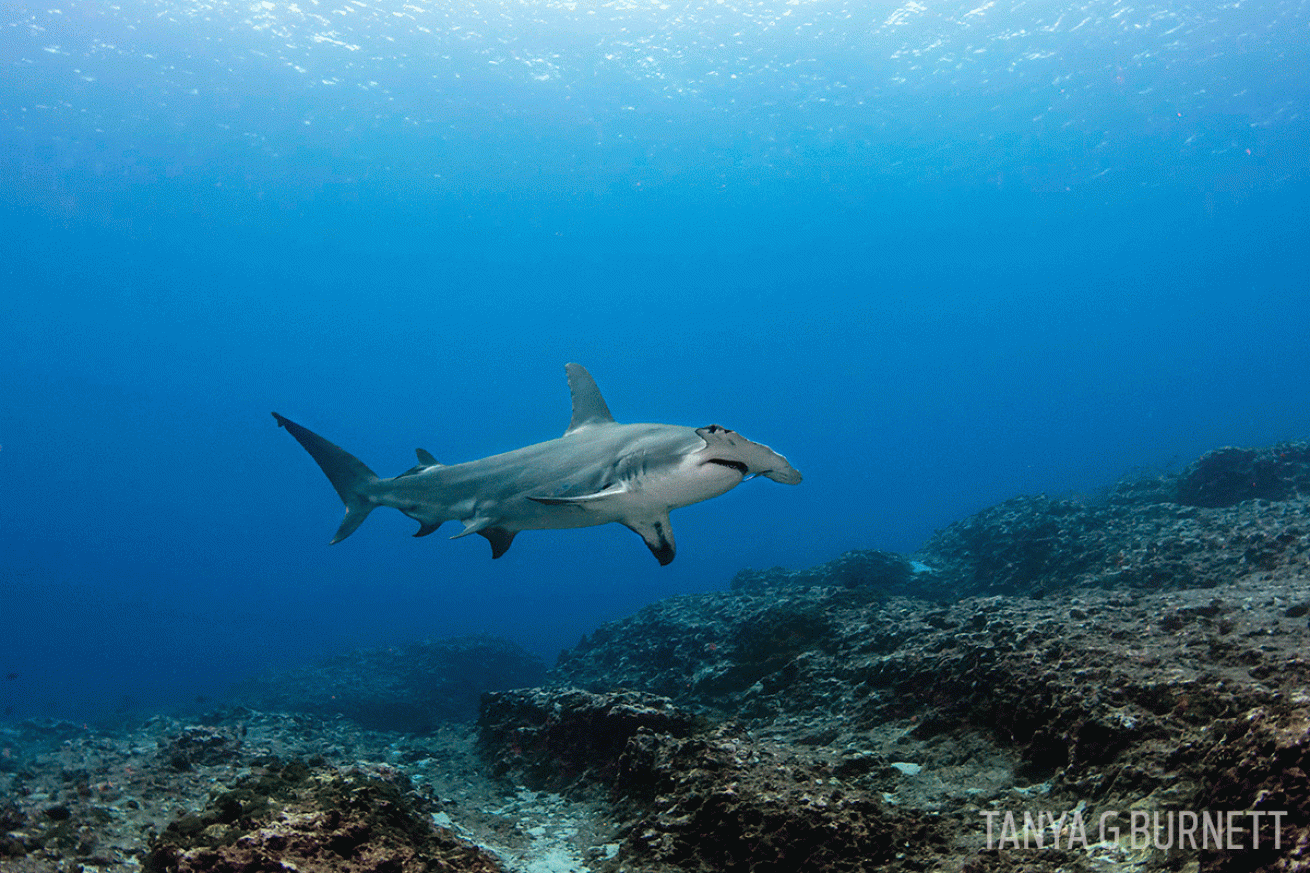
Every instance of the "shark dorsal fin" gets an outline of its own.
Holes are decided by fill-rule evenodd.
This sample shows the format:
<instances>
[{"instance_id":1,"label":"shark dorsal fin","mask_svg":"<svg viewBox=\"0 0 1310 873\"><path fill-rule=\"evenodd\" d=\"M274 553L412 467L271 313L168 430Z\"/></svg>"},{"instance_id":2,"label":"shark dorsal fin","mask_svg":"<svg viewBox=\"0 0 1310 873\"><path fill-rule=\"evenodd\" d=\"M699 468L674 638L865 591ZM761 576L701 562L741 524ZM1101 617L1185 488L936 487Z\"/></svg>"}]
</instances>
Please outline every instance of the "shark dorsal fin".
<instances>
[{"instance_id":1,"label":"shark dorsal fin","mask_svg":"<svg viewBox=\"0 0 1310 873\"><path fill-rule=\"evenodd\" d=\"M611 423L615 421L594 380L585 368L575 363L570 363L565 366L572 399L572 417L566 434L588 425Z\"/></svg>"},{"instance_id":2,"label":"shark dorsal fin","mask_svg":"<svg viewBox=\"0 0 1310 873\"><path fill-rule=\"evenodd\" d=\"M416 450L419 464L400 474L396 477L397 479L415 475L422 473L432 468L441 466L430 453L420 448Z\"/></svg>"}]
</instances>

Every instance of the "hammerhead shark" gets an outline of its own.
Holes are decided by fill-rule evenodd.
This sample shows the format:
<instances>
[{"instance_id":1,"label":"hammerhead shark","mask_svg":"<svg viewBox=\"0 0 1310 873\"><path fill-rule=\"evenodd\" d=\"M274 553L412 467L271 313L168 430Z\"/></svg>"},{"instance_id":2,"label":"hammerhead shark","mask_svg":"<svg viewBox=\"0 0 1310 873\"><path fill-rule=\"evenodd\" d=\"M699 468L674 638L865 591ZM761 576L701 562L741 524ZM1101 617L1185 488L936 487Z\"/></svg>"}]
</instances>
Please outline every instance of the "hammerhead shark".
<instances>
[{"instance_id":1,"label":"hammerhead shark","mask_svg":"<svg viewBox=\"0 0 1310 873\"><path fill-rule=\"evenodd\" d=\"M466 526L451 540L476 533L490 541L493 559L503 556L519 531L574 528L619 522L640 535L661 565L668 565L676 555L669 511L724 494L746 479L762 476L784 484L798 484L803 476L781 455L718 424L699 428L655 423L617 424L591 375L580 364L570 363L565 367L572 400L572 418L562 437L469 462L443 466L424 449L417 449L418 465L393 478L381 479L356 457L306 428L274 412L278 425L287 429L321 467L345 505L347 513L331 543L338 543L353 533L376 506L394 507L420 523L416 538L430 534L446 521L459 520Z\"/></svg>"}]
</instances>

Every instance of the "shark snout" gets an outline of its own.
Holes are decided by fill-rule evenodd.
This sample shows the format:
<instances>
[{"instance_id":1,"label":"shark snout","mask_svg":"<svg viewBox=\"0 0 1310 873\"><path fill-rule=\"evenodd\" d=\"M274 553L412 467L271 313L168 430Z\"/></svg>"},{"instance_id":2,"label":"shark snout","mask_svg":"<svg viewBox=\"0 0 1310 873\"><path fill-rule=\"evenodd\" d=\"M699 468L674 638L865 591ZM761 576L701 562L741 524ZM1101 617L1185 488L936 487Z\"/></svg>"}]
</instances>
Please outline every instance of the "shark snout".
<instances>
[{"instance_id":1,"label":"shark snout","mask_svg":"<svg viewBox=\"0 0 1310 873\"><path fill-rule=\"evenodd\" d=\"M786 462L786 458L779 457L783 462L782 467L763 471L759 474L779 483L792 485L799 484L802 480L802 474Z\"/></svg>"}]
</instances>

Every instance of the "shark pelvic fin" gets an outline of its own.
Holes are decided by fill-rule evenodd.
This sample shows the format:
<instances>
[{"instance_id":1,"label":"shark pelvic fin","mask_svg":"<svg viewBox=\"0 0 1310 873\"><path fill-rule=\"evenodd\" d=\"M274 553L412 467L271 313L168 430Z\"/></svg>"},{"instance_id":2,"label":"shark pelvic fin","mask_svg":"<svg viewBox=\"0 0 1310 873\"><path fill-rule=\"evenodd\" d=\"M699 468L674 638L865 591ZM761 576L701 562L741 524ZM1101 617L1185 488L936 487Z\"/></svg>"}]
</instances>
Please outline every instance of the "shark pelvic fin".
<instances>
[{"instance_id":1,"label":"shark pelvic fin","mask_svg":"<svg viewBox=\"0 0 1310 873\"><path fill-rule=\"evenodd\" d=\"M508 549L512 543L517 531L510 531L496 524L494 519L483 517L470 520L461 532L452 536L452 540L476 533L487 539L491 546L493 559L501 557Z\"/></svg>"},{"instance_id":2,"label":"shark pelvic fin","mask_svg":"<svg viewBox=\"0 0 1310 873\"><path fill-rule=\"evenodd\" d=\"M566 434L588 425L611 423L615 421L594 380L584 367L575 363L569 363L565 367L572 400L572 416Z\"/></svg>"},{"instance_id":3,"label":"shark pelvic fin","mask_svg":"<svg viewBox=\"0 0 1310 873\"><path fill-rule=\"evenodd\" d=\"M480 517L466 521L464 529L458 533L450 537L451 540L464 537L475 533L479 533L488 528L495 526L495 519L484 517Z\"/></svg>"},{"instance_id":4,"label":"shark pelvic fin","mask_svg":"<svg viewBox=\"0 0 1310 873\"><path fill-rule=\"evenodd\" d=\"M422 522L418 531L413 534L415 538L427 536L436 531L440 526L442 522Z\"/></svg>"},{"instance_id":5,"label":"shark pelvic fin","mask_svg":"<svg viewBox=\"0 0 1310 873\"><path fill-rule=\"evenodd\" d=\"M666 512L659 515L646 518L621 520L623 524L641 536L662 567L674 561L676 546L668 513Z\"/></svg>"},{"instance_id":6,"label":"shark pelvic fin","mask_svg":"<svg viewBox=\"0 0 1310 873\"><path fill-rule=\"evenodd\" d=\"M273 416L280 427L287 429L318 464L331 483L345 505L346 511L345 517L331 543L338 543L355 531L377 504L366 490L380 480L366 465L349 453L317 434L274 412Z\"/></svg>"}]
</instances>

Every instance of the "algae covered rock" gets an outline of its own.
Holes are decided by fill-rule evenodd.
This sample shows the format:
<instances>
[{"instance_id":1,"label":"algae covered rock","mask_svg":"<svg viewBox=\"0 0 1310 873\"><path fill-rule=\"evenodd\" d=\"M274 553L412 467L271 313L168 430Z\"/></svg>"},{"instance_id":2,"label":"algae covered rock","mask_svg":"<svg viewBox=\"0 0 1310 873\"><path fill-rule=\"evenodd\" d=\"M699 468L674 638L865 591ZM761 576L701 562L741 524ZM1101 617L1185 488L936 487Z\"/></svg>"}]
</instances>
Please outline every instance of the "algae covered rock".
<instances>
[{"instance_id":1,"label":"algae covered rock","mask_svg":"<svg viewBox=\"0 0 1310 873\"><path fill-rule=\"evenodd\" d=\"M599 694L572 688L559 689L534 689L492 693L485 696L478 724L482 753L496 775L509 776L532 788L553 790L612 780L630 739L641 732L684 737L692 730L693 718L661 696L633 691Z\"/></svg>"},{"instance_id":2,"label":"algae covered rock","mask_svg":"<svg viewBox=\"0 0 1310 873\"><path fill-rule=\"evenodd\" d=\"M408 781L393 771L373 774L294 762L269 761L262 772L245 777L226 790L214 794L202 812L182 817L169 824L152 844L143 868L149 873L257 873L274 870L295 870L307 873L500 873L504 869L492 856L431 823L422 800L409 789Z\"/></svg>"},{"instance_id":3,"label":"algae covered rock","mask_svg":"<svg viewBox=\"0 0 1310 873\"><path fill-rule=\"evenodd\" d=\"M685 740L669 738L643 757L643 781L654 790L651 805L626 842L623 855L632 870L654 861L687 870L711 870L726 873L786 873L809 870L839 873L896 869L895 861L907 844L928 857L945 846L945 833L931 817L914 812L893 811L869 793L830 776L828 768L795 755L792 749L757 740L736 726L730 724Z\"/></svg>"}]
</instances>

